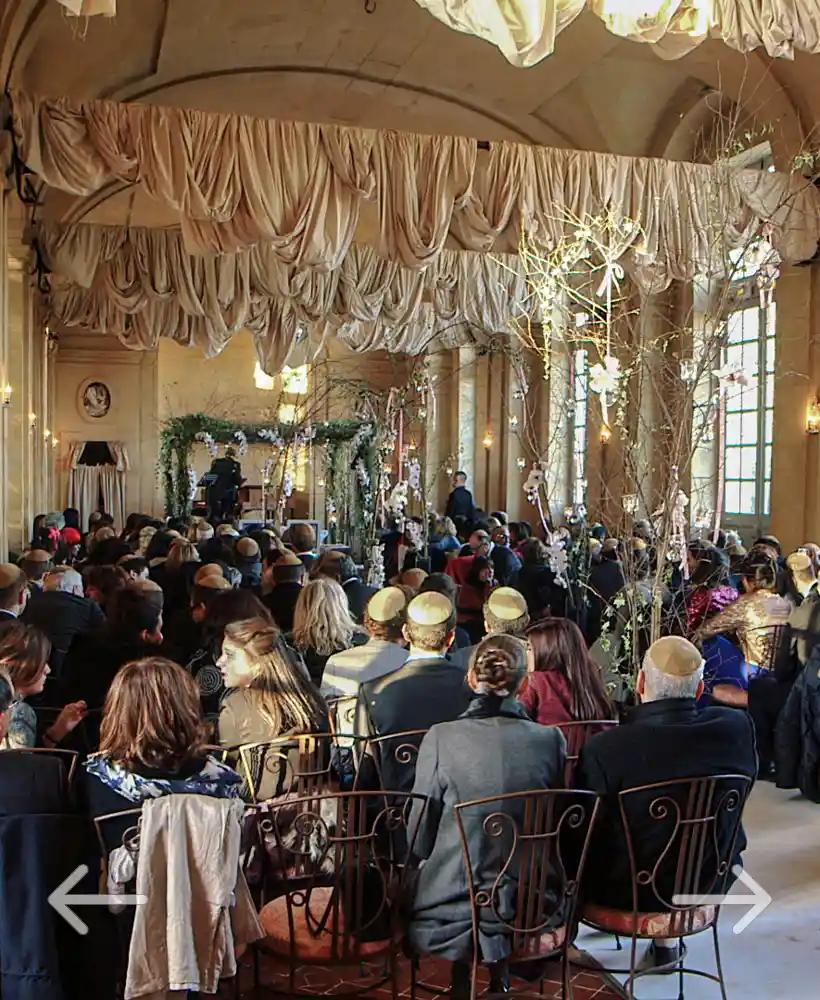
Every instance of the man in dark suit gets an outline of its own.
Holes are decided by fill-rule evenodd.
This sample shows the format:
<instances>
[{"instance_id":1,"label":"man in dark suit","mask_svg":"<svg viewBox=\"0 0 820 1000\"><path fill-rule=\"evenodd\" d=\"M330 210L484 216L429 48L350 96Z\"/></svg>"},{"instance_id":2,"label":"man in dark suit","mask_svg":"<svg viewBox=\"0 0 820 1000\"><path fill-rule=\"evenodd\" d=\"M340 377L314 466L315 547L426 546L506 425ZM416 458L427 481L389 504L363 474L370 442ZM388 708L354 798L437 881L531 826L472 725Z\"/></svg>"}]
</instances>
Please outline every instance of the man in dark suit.
<instances>
[{"instance_id":1,"label":"man in dark suit","mask_svg":"<svg viewBox=\"0 0 820 1000\"><path fill-rule=\"evenodd\" d=\"M681 637L669 636L656 641L647 652L635 689L641 700L624 723L595 736L582 749L575 777L575 787L591 789L603 798L583 879L583 891L587 902L632 912L633 902L629 855L619 807L618 793L639 786L688 778L734 774L755 777L757 765L753 722L745 712L726 707L697 708L697 700L703 692L703 659L696 647ZM673 834L669 825L649 815L649 801L633 814L630 824L636 859L653 866ZM676 942L653 941L651 960L658 965L676 961L679 956ZM726 850L737 813L724 812L718 819L719 848ZM676 858L672 859L670 871L658 870L661 895L670 903ZM642 910L656 911L662 908L651 887L644 887L638 903ZM742 828L738 836L734 863L738 863L746 843ZM704 859L704 871L709 870L709 859ZM662 886L669 882L668 896Z\"/></svg>"},{"instance_id":2,"label":"man in dark suit","mask_svg":"<svg viewBox=\"0 0 820 1000\"><path fill-rule=\"evenodd\" d=\"M262 597L262 601L270 611L277 626L286 634L292 631L296 603L301 593L306 570L303 560L296 554L290 551L279 554L273 549L267 558L266 563L273 559L271 570L273 588L270 593Z\"/></svg>"},{"instance_id":3,"label":"man in dark suit","mask_svg":"<svg viewBox=\"0 0 820 1000\"><path fill-rule=\"evenodd\" d=\"M208 489L208 504L213 520L231 519L235 515L237 503L238 490L244 481L241 472L241 465L236 461L234 448L227 448L224 457L214 459L208 473L217 478Z\"/></svg>"},{"instance_id":4,"label":"man in dark suit","mask_svg":"<svg viewBox=\"0 0 820 1000\"><path fill-rule=\"evenodd\" d=\"M452 480L453 488L448 498L445 514L452 519L459 531L466 524L472 523L476 509L472 494L466 487L467 475L464 471L457 471Z\"/></svg>"},{"instance_id":5,"label":"man in dark suit","mask_svg":"<svg viewBox=\"0 0 820 1000\"><path fill-rule=\"evenodd\" d=\"M376 592L376 588L371 587L363 583L359 577L355 563L349 556L345 555L339 560L339 581L347 597L351 615L357 623L361 624L364 619L364 614L370 599Z\"/></svg>"},{"instance_id":6,"label":"man in dark suit","mask_svg":"<svg viewBox=\"0 0 820 1000\"><path fill-rule=\"evenodd\" d=\"M28 599L27 581L25 575L19 567L10 563L1 563L0 568L0 623L6 619L13 620L23 613Z\"/></svg>"},{"instance_id":7,"label":"man in dark suit","mask_svg":"<svg viewBox=\"0 0 820 1000\"><path fill-rule=\"evenodd\" d=\"M453 640L455 628L455 612L452 602L442 594L431 592L418 595L409 603L403 634L410 647L410 652L403 666L391 674L366 683L361 687L357 725L358 732L382 737L413 730L426 730L436 724L457 719L470 703L470 690L466 683L464 670L454 666L445 657ZM388 742L381 752L382 778L386 788L408 791L412 789L415 768L396 763Z\"/></svg>"},{"instance_id":8,"label":"man in dark suit","mask_svg":"<svg viewBox=\"0 0 820 1000\"><path fill-rule=\"evenodd\" d=\"M26 623L36 626L47 635L51 643L49 662L53 676L59 679L63 661L75 637L86 634L102 627L105 623L105 616L97 604L84 596L84 587L81 575L73 569L61 567L47 574L43 590L35 592L20 618Z\"/></svg>"}]
</instances>

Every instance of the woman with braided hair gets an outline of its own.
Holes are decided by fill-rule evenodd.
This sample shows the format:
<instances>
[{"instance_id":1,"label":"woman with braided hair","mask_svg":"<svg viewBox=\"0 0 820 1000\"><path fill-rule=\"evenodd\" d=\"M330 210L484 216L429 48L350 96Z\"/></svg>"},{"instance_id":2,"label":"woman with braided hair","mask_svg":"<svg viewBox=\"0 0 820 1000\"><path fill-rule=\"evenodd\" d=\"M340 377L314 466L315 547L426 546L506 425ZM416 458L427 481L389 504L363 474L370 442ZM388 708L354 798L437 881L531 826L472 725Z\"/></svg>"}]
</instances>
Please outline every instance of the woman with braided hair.
<instances>
[{"instance_id":1,"label":"woman with braided hair","mask_svg":"<svg viewBox=\"0 0 820 1000\"><path fill-rule=\"evenodd\" d=\"M470 899L454 807L459 802L562 786L566 753L565 739L559 729L541 726L527 718L516 698L527 678L527 647L520 639L506 635L490 635L478 644L470 660L466 681L475 695L468 709L455 721L434 725L424 737L419 751L414 791L427 799L426 810L414 804L410 828L422 817L414 846L414 855L426 861L420 872L409 935L416 951L453 961L453 997L469 996L469 965L473 949ZM482 859L492 846L483 829L484 819L501 808L498 802L467 811L462 818L474 872L499 870L493 858ZM509 939L489 906L479 933L482 960L500 971L509 952ZM506 807L515 823L522 821L520 800ZM513 882L505 900L514 907L514 871L508 873ZM492 878L486 888L492 890Z\"/></svg>"}]
</instances>

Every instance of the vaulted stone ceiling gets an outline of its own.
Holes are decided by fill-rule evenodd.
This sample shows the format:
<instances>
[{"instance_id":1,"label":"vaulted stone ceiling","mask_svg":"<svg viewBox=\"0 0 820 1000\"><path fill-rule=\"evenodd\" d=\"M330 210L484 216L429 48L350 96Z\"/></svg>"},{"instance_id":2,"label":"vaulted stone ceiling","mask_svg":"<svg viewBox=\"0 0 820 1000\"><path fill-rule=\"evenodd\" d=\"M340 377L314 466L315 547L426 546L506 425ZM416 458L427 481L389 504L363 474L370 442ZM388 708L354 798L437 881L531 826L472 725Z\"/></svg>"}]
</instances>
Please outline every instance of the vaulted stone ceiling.
<instances>
[{"instance_id":1,"label":"vaulted stone ceiling","mask_svg":"<svg viewBox=\"0 0 820 1000\"><path fill-rule=\"evenodd\" d=\"M763 52L743 57L718 42L708 42L679 62L663 62L648 47L615 38L593 15L582 15L561 36L555 54L527 71L510 66L496 49L478 39L451 31L410 0L376 0L374 13L366 13L363 0L119 0L117 18L80 21L65 16L51 0L6 0L6 22L13 7L18 32L6 78L18 86L48 95L100 96L264 116L528 142L636 155L691 156L700 119L688 117L711 89L744 103L752 119L780 123L775 143L794 150L814 120L813 108L820 108L820 77L813 56L775 65ZM154 225L167 223L151 199L120 193L84 216L89 221ZM63 216L71 204L67 196L52 196L48 215Z\"/></svg>"}]
</instances>

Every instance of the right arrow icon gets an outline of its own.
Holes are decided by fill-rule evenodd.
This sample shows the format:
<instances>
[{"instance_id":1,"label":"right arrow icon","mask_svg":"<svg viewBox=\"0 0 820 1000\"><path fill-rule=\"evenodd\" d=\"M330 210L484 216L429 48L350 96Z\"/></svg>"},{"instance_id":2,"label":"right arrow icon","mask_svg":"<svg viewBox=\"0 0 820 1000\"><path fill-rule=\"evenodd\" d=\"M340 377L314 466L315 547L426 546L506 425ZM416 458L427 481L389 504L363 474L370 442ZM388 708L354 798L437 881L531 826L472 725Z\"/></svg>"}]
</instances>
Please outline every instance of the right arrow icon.
<instances>
[{"instance_id":1,"label":"right arrow icon","mask_svg":"<svg viewBox=\"0 0 820 1000\"><path fill-rule=\"evenodd\" d=\"M735 865L732 870L738 881L743 883L750 891L750 895L733 894L719 895L675 895L672 901L675 906L740 905L750 905L750 910L733 926L733 934L741 934L768 906L772 902L772 898L760 884L739 865Z\"/></svg>"}]
</instances>

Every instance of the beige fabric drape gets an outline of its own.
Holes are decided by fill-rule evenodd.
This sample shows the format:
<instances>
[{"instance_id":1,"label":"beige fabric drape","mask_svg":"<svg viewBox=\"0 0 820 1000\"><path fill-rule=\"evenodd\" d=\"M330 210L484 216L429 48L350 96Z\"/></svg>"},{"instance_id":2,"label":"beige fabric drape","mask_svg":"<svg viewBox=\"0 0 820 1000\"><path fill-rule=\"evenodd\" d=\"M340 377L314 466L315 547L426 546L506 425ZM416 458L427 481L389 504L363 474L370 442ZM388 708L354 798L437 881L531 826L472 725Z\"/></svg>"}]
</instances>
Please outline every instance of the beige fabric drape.
<instances>
[{"instance_id":1,"label":"beige fabric drape","mask_svg":"<svg viewBox=\"0 0 820 1000\"><path fill-rule=\"evenodd\" d=\"M101 15L111 17L116 16L116 0L57 0L69 13L75 16L90 16Z\"/></svg>"},{"instance_id":2,"label":"beige fabric drape","mask_svg":"<svg viewBox=\"0 0 820 1000\"><path fill-rule=\"evenodd\" d=\"M22 160L49 185L78 194L89 194L113 179L142 185L147 192L179 213L186 251L202 255L259 247L285 265L328 271L339 269L352 244L362 200L376 199L379 219L378 252L408 269L426 268L445 249L446 241L472 251L517 250L521 227L537 223L546 238L554 240L575 220L609 211L636 219L647 235L636 267L646 269L644 284L687 278L708 268L718 233L725 228L735 239L757 220L775 222L773 242L786 262L813 257L820 232L820 193L799 175L775 173L762 182L759 172L498 142L478 158L473 140L281 122L134 104L37 98L15 90L12 96L14 127ZM179 337L196 339L198 332L187 329ZM104 246L87 252L106 255Z\"/></svg>"},{"instance_id":3,"label":"beige fabric drape","mask_svg":"<svg viewBox=\"0 0 820 1000\"><path fill-rule=\"evenodd\" d=\"M529 307L527 286L518 256L444 251L424 270L405 268L379 257L372 248L353 245L338 269L328 272L285 266L267 246L215 258L186 254L180 232L95 226L43 224L38 231L37 241L44 261L52 273L52 290L46 305L52 317L69 326L116 334L125 345L137 349L153 348L162 334L185 344L198 344L209 356L217 355L234 332L245 327L253 332L261 365L269 372L279 372L297 346L304 346L310 356L322 347L328 335L338 336L358 351L384 347L418 354L441 329L468 324L482 331L503 332Z\"/></svg>"},{"instance_id":4,"label":"beige fabric drape","mask_svg":"<svg viewBox=\"0 0 820 1000\"><path fill-rule=\"evenodd\" d=\"M449 27L479 37L498 47L509 62L520 67L532 66L553 52L557 35L588 6L614 34L634 41L652 43L653 51L665 58L678 58L689 52L709 36L718 37L735 50L747 53L762 46L771 57L793 58L795 50L815 53L820 51L820 3L816 0L650 0L630 5L614 0L512 0L416 0L420 5Z\"/></svg>"}]
</instances>

